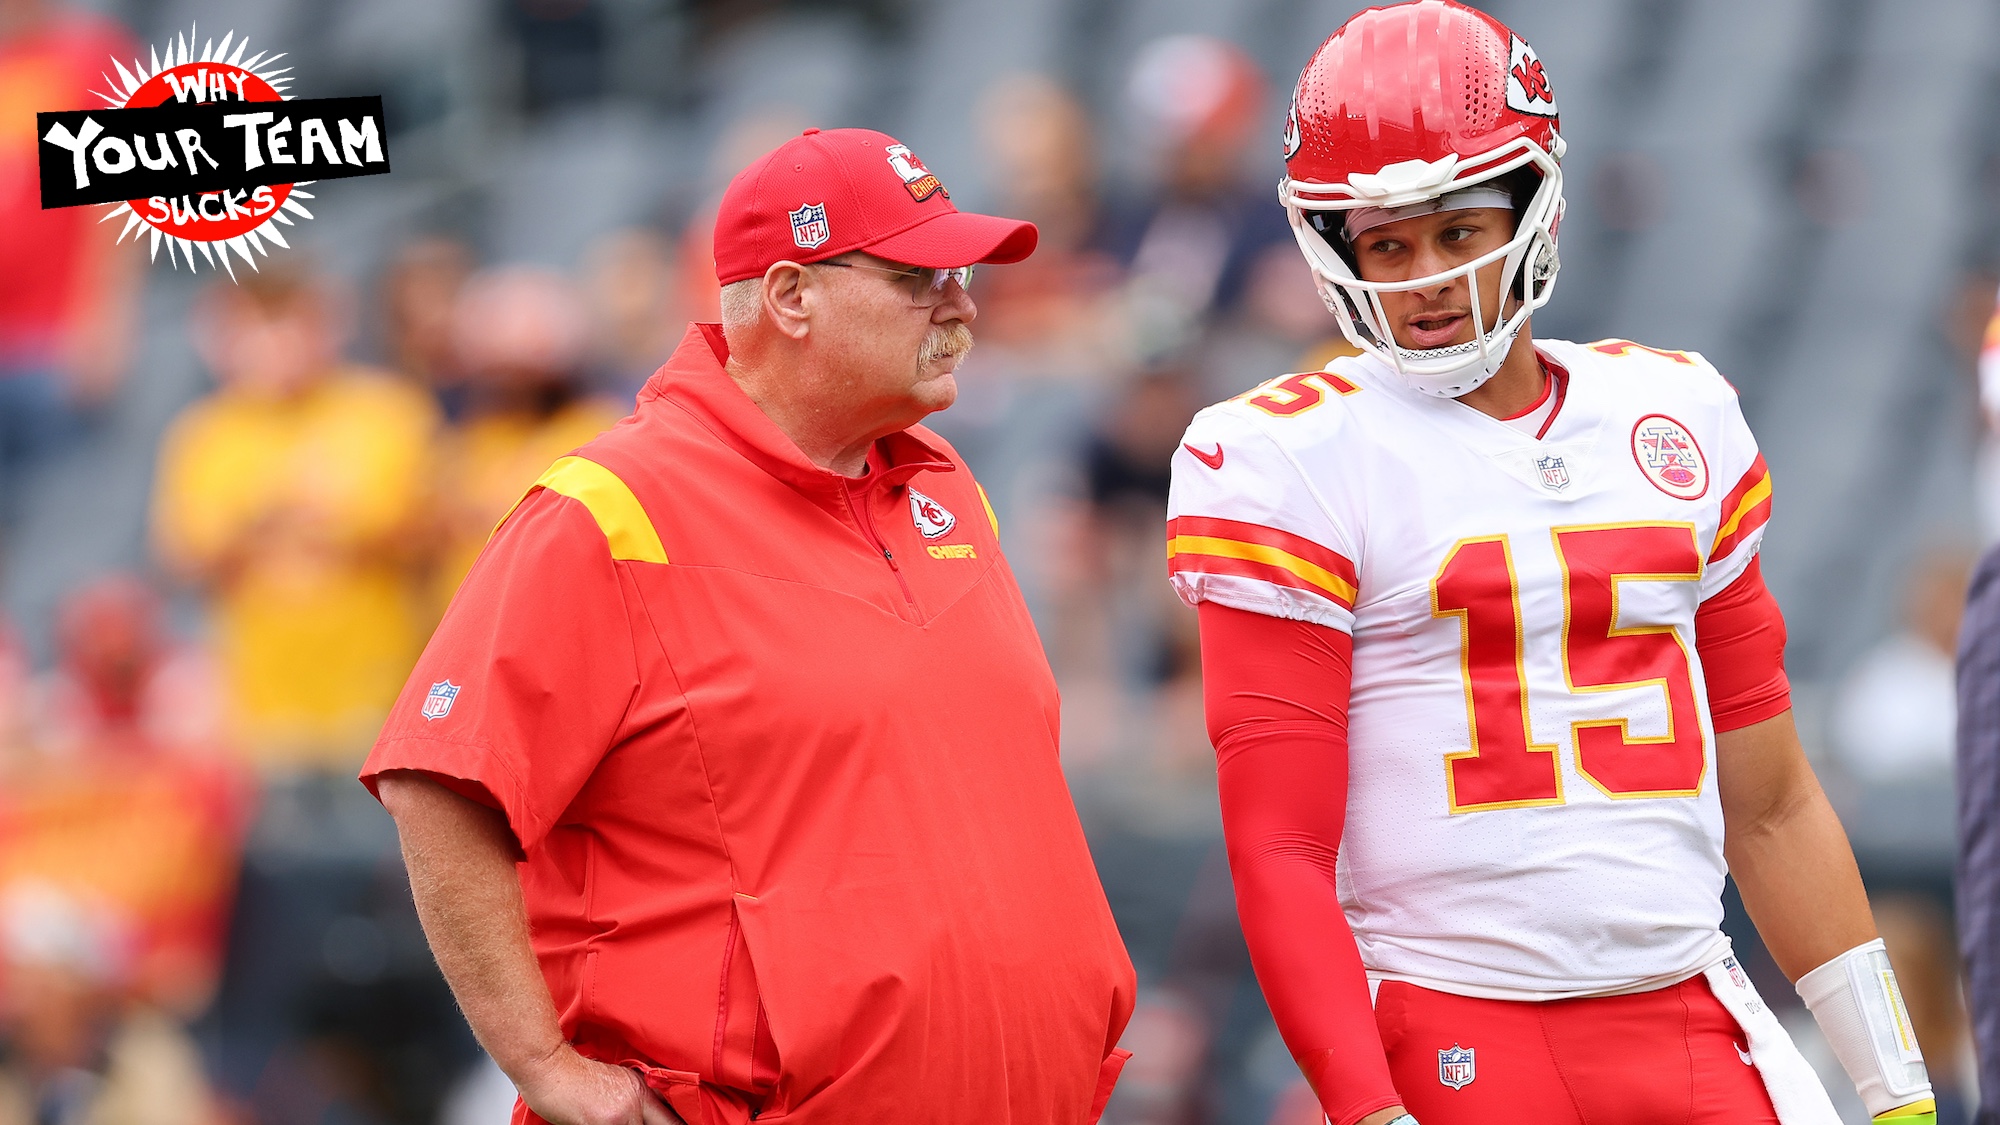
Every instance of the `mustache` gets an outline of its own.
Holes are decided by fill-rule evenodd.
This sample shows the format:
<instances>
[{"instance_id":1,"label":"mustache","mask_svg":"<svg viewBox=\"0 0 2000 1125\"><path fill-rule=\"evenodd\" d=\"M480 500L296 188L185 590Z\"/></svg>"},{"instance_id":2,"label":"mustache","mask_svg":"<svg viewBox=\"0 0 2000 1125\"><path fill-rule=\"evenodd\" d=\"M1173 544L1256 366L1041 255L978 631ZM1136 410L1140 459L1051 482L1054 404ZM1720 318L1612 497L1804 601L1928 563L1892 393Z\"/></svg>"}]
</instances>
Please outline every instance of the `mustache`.
<instances>
[{"instance_id":1,"label":"mustache","mask_svg":"<svg viewBox=\"0 0 2000 1125\"><path fill-rule=\"evenodd\" d=\"M962 357L971 350L974 341L970 330L962 321L945 325L935 326L927 333L920 347L917 359L920 368L944 357Z\"/></svg>"}]
</instances>

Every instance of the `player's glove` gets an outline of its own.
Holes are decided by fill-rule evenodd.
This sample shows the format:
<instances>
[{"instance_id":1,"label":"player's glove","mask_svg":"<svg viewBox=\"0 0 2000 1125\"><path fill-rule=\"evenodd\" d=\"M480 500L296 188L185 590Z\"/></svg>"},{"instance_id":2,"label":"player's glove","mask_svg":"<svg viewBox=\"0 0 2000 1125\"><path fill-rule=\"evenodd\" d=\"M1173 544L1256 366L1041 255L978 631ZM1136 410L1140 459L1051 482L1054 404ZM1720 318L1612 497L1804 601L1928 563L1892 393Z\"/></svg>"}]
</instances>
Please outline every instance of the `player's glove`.
<instances>
[{"instance_id":1,"label":"player's glove","mask_svg":"<svg viewBox=\"0 0 2000 1125\"><path fill-rule=\"evenodd\" d=\"M1935 1125L1935 1107L1925 1065L1882 941L1878 939L1845 952L1801 977L1796 986L1874 1120L1890 1125Z\"/></svg>"}]
</instances>

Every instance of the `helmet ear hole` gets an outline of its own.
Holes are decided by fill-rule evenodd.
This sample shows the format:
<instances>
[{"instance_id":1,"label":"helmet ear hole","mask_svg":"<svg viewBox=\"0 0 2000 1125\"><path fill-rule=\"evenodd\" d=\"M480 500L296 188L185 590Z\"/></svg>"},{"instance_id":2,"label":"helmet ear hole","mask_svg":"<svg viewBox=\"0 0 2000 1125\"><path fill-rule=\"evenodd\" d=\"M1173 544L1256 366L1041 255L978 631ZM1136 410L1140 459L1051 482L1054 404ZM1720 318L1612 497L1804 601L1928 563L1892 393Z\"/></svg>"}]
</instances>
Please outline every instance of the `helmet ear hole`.
<instances>
[{"instance_id":1,"label":"helmet ear hole","mask_svg":"<svg viewBox=\"0 0 2000 1125\"><path fill-rule=\"evenodd\" d=\"M1305 212L1306 221L1325 243L1343 260L1350 270L1358 273L1358 265L1352 246L1345 233L1346 211L1311 210Z\"/></svg>"}]
</instances>

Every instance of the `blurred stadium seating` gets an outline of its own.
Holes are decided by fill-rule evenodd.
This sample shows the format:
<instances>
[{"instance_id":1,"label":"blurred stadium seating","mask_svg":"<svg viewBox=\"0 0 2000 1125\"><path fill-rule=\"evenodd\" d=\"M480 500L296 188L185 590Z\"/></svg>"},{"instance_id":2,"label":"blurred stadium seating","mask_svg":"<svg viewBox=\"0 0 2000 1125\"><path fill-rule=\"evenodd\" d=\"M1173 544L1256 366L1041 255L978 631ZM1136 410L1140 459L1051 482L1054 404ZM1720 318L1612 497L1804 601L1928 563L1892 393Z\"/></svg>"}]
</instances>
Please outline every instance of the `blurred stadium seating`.
<instances>
[{"instance_id":1,"label":"blurred stadium seating","mask_svg":"<svg viewBox=\"0 0 2000 1125\"><path fill-rule=\"evenodd\" d=\"M296 267L324 272L348 315L348 355L435 395L456 427L435 451L448 462L467 447L466 418L498 417L476 388L508 357L469 357L449 339L461 284L478 269L531 268L578 294L590 340L550 361L565 400L629 396L686 318L711 315L705 215L735 167L803 125L880 127L913 146L965 207L1013 208L1050 233L1040 260L976 280L983 314L960 405L937 421L986 481L1065 690L1065 755L1108 890L1142 976L1141 1051L1107 1119L1122 1125L1307 1121L1247 965L1222 859L1188 623L1161 579L1164 460L1191 410L1333 348L1331 320L1285 296L1309 285L1273 196L1285 95L1310 51L1359 4L1294 0L97 0L144 44L194 28L288 53L302 95L383 94L394 174L326 185L294 238ZM1787 614L1802 722L1872 882L1895 910L1905 979L1944 977L1918 1022L1956 1029L1949 938L1928 910L1949 902L1950 776L1934 765L1871 778L1834 751L1835 697L1853 695L1868 658L1904 624L1912 582L1977 544L1972 458L1981 431L1969 371L2000 261L2000 6L1969 0L1490 0L1548 61L1569 142L1562 281L1537 333L1703 352L1737 384L1778 483L1765 572ZM191 1026L229 1121L422 1123L479 1121L485 1080L414 929L387 820L342 772L357 743L329 774L266 774L218 998ZM57 608L94 576L135 571L160 581L177 634L197 645L217 635L203 587L178 584L152 553L148 506L162 433L213 386L190 329L215 274L148 267L123 381L36 470L0 540L0 602L37 668L57 658ZM486 454L479 487L564 429L542 414L500 427L516 445ZM430 510L440 542L486 518L484 493L464 511ZM1963 1038L1931 1047L1934 1073L1956 1081ZM1206 269L1198 291L1152 284Z\"/></svg>"}]
</instances>

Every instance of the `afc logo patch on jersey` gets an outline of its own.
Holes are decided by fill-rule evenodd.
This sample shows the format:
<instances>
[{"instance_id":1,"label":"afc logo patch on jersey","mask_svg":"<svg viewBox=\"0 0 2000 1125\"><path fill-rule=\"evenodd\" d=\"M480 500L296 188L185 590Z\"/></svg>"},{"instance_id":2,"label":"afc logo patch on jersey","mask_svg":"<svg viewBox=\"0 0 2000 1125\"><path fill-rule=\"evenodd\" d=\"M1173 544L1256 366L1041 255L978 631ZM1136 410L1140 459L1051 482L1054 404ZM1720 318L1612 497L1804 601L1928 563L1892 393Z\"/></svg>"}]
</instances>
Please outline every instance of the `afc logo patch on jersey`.
<instances>
[{"instance_id":1,"label":"afc logo patch on jersey","mask_svg":"<svg viewBox=\"0 0 2000 1125\"><path fill-rule=\"evenodd\" d=\"M1667 495L1684 500L1695 500L1705 494L1709 481L1708 467L1696 441L1688 429L1667 415L1653 414L1641 418L1634 426L1631 438L1633 456L1646 478Z\"/></svg>"},{"instance_id":2,"label":"afc logo patch on jersey","mask_svg":"<svg viewBox=\"0 0 2000 1125\"><path fill-rule=\"evenodd\" d=\"M1455 1044L1452 1048L1439 1051L1439 1081L1454 1090L1461 1089L1475 1080L1476 1074L1474 1049L1461 1047Z\"/></svg>"},{"instance_id":3,"label":"afc logo patch on jersey","mask_svg":"<svg viewBox=\"0 0 2000 1125\"><path fill-rule=\"evenodd\" d=\"M809 250L814 249L825 243L830 238L830 229L823 203L802 205L798 210L788 212L794 241L798 247Z\"/></svg>"},{"instance_id":4,"label":"afc logo patch on jersey","mask_svg":"<svg viewBox=\"0 0 2000 1125\"><path fill-rule=\"evenodd\" d=\"M956 517L936 501L912 488L909 492L910 506L915 527L925 539L936 539L950 533L956 525Z\"/></svg>"},{"instance_id":5,"label":"afc logo patch on jersey","mask_svg":"<svg viewBox=\"0 0 2000 1125\"><path fill-rule=\"evenodd\" d=\"M1543 64L1531 47L1517 35L1511 38L1509 70L1506 86L1507 103L1510 108L1518 112L1554 118L1558 116L1558 110Z\"/></svg>"},{"instance_id":6,"label":"afc logo patch on jersey","mask_svg":"<svg viewBox=\"0 0 2000 1125\"><path fill-rule=\"evenodd\" d=\"M462 687L454 684L447 679L433 684L429 690L420 713L426 720L434 721L448 716Z\"/></svg>"}]
</instances>

